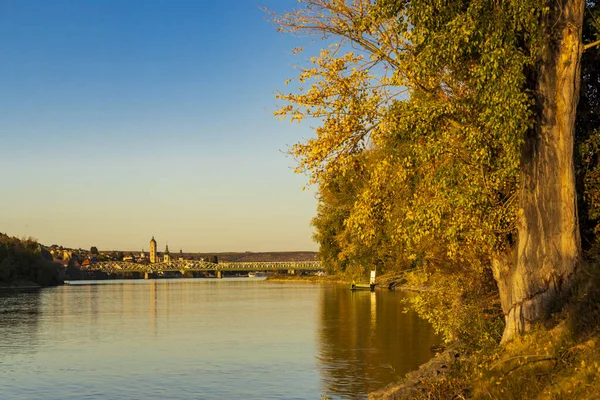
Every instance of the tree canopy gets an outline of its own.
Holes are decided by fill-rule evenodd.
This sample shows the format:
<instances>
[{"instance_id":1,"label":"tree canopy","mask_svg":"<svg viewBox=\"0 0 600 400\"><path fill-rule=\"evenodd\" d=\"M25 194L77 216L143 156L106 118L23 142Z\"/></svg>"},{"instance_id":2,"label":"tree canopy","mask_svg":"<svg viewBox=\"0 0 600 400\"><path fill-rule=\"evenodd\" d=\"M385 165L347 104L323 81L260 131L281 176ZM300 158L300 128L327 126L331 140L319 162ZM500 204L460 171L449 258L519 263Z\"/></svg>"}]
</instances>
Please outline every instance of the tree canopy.
<instances>
[{"instance_id":1,"label":"tree canopy","mask_svg":"<svg viewBox=\"0 0 600 400\"><path fill-rule=\"evenodd\" d=\"M574 129L566 117L564 126L555 126L543 115L568 113L548 99L557 98L543 82L553 81L564 50L570 50L571 26L581 29L578 13L583 2L568 1L562 8L540 0L512 0L499 2L487 0L442 1L436 0L301 0L299 9L272 17L281 32L322 39L322 49L301 67L297 78L289 80L294 89L276 94L281 104L275 115L295 121L316 120L315 136L291 147L290 152L298 161L297 172L307 173L309 181L320 188L320 206L314 222L323 260L341 271L357 259L361 265L376 264L384 270L417 269L434 281L436 272L446 277L436 281L440 292L452 293L452 298L439 299L440 304L459 302L480 291L493 294L497 290L491 278L491 265L500 258L511 264L497 270L496 282L517 282L512 256L534 232L542 243L548 239L532 228L530 211L538 209L539 203L524 204L528 188L544 186L540 165L548 164L548 159L523 149L545 147L544 138L550 141L548 155L565 151L567 162L555 171L571 185L568 145L559 145L552 132L566 132L568 137ZM589 188L596 186L595 157L598 146L590 130L597 128L596 113L590 113L580 135L585 148L578 161L588 168L578 178ZM596 101L598 73L584 68L584 79L588 80L586 103ZM532 294L540 281L526 283L524 293L505 291L511 299ZM587 18L586 38L589 43L597 30L595 19ZM554 217L562 226L577 218L576 211ZM569 266L553 280L566 280L575 266ZM571 104L577 104L578 84L574 84ZM577 247L573 257L564 256L565 264L573 263L577 257ZM596 192L588 191L589 204L595 204ZM578 78L577 62L567 72ZM523 251L515 256L522 260L533 257ZM544 199L558 195L549 187ZM591 16L598 11L593 2L589 2ZM553 265L538 269L553 273ZM301 55L307 50L299 48L294 51ZM549 255L537 254L540 261ZM569 240L576 245L578 236Z\"/></svg>"}]
</instances>

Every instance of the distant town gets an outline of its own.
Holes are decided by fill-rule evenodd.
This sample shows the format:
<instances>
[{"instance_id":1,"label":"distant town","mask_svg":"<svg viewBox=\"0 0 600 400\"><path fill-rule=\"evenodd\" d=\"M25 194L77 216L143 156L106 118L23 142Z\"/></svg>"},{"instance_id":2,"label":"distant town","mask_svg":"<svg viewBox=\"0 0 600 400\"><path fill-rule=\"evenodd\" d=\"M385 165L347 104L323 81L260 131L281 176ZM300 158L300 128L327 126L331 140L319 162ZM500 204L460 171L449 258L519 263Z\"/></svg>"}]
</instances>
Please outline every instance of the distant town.
<instances>
[{"instance_id":1,"label":"distant town","mask_svg":"<svg viewBox=\"0 0 600 400\"><path fill-rule=\"evenodd\" d=\"M94 246L87 249L66 247L56 244L49 246L41 244L34 238L19 238L0 233L0 287L42 287L60 285L66 281L79 280L116 279L146 279L166 277L202 277L247 276L257 272L315 274L323 271L316 252L306 251L274 252L236 252L202 253L185 252L180 248L178 252L171 253L167 244L164 252L158 252L159 245L153 236L150 241L148 253L142 247L140 251L101 250Z\"/></svg>"},{"instance_id":2,"label":"distant town","mask_svg":"<svg viewBox=\"0 0 600 400\"><path fill-rule=\"evenodd\" d=\"M46 248L51 256L53 261L66 267L76 267L84 270L93 269L96 263L108 261L126 261L141 264L147 264L176 261L205 261L214 263L225 262L255 262L262 261L266 262L287 261L312 261L317 259L317 253L308 251L270 252L237 252L201 253L185 252L181 248L173 254L166 244L163 252L158 252L158 244L153 236L149 243L148 252L142 247L140 251L100 250L95 246L91 246L89 250L81 248L77 249L69 248L54 244Z\"/></svg>"}]
</instances>

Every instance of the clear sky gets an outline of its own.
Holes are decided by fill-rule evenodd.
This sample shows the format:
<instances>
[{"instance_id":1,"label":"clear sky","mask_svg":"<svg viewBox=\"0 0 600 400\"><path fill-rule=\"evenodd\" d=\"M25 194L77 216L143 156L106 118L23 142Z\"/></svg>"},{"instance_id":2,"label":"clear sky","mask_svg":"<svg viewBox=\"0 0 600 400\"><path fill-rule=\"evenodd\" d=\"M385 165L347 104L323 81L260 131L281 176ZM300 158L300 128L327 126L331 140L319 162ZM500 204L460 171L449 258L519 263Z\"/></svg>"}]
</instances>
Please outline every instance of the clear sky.
<instances>
[{"instance_id":1,"label":"clear sky","mask_svg":"<svg viewBox=\"0 0 600 400\"><path fill-rule=\"evenodd\" d=\"M153 234L162 252L166 243L173 250L208 252L240 251L315 250L310 222L316 211L315 189L301 191L307 177L293 174L294 159L284 154L288 146L312 134L309 126L290 125L271 116L276 106L274 91L284 88L284 80L295 75L292 65L302 60L290 53L297 40L278 33L258 7L264 5L277 10L291 9L299 4L294 0L69 0L0 0L0 169L2 173L0 196L0 232L13 236L32 236L42 243L87 248L134 250L146 248Z\"/></svg>"}]
</instances>

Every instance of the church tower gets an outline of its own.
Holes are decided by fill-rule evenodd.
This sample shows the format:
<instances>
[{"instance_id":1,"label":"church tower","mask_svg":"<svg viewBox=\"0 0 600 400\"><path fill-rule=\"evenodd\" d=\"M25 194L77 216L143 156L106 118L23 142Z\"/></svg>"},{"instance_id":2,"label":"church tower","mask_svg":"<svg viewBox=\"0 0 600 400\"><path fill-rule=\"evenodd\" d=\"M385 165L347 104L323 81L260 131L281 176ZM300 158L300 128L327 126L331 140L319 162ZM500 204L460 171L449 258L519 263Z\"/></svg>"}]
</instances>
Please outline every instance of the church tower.
<instances>
[{"instance_id":1,"label":"church tower","mask_svg":"<svg viewBox=\"0 0 600 400\"><path fill-rule=\"evenodd\" d=\"M168 263L169 261L170 263L170 255L168 247L168 245L166 245L166 247L164 255L163 261Z\"/></svg>"},{"instance_id":2,"label":"church tower","mask_svg":"<svg viewBox=\"0 0 600 400\"><path fill-rule=\"evenodd\" d=\"M157 258L157 243L154 238L153 236L150 242L150 263L155 263L158 261Z\"/></svg>"}]
</instances>

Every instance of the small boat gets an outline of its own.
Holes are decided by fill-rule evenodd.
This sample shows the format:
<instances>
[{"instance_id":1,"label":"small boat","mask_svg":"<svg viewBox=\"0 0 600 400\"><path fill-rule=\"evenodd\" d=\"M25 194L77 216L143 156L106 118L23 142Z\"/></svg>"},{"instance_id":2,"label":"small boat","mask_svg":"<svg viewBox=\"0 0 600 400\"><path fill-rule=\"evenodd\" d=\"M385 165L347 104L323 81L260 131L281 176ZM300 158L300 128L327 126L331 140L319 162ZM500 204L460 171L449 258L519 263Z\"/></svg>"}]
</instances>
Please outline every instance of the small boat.
<instances>
[{"instance_id":1,"label":"small boat","mask_svg":"<svg viewBox=\"0 0 600 400\"><path fill-rule=\"evenodd\" d=\"M264 277L267 275L263 272L249 272L248 275L248 277L252 278L257 277Z\"/></svg>"},{"instance_id":2,"label":"small boat","mask_svg":"<svg viewBox=\"0 0 600 400\"><path fill-rule=\"evenodd\" d=\"M372 269L370 276L370 283L368 284L358 284L354 282L353 281L351 285L351 289L352 291L361 290L369 290L374 293L375 287L375 278L376 272Z\"/></svg>"},{"instance_id":3,"label":"small boat","mask_svg":"<svg viewBox=\"0 0 600 400\"><path fill-rule=\"evenodd\" d=\"M360 284L352 283L351 285L351 289L352 291L363 290L369 290L372 292L373 292L375 288L375 284Z\"/></svg>"}]
</instances>

